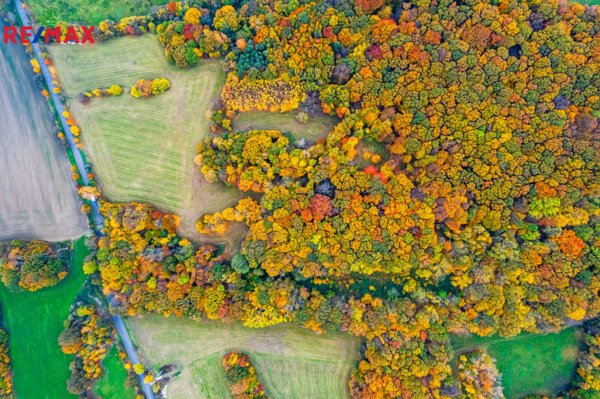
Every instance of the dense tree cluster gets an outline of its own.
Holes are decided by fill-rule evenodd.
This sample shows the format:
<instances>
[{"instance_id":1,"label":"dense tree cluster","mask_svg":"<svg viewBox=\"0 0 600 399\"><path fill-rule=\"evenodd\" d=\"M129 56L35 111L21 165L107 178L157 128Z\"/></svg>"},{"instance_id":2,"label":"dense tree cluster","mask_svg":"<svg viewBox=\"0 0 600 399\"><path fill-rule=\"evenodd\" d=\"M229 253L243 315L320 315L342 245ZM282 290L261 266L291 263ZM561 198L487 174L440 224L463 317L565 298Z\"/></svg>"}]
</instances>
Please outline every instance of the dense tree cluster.
<instances>
[{"instance_id":1,"label":"dense tree cluster","mask_svg":"<svg viewBox=\"0 0 600 399\"><path fill-rule=\"evenodd\" d=\"M167 91L170 87L170 81L166 78L157 78L155 79L141 79L136 82L131 88L130 93L133 97L140 98L140 97L145 98L152 96L158 95Z\"/></svg>"},{"instance_id":2,"label":"dense tree cluster","mask_svg":"<svg viewBox=\"0 0 600 399\"><path fill-rule=\"evenodd\" d=\"M219 235L226 232L232 222L244 222L249 223L256 220L260 217L260 206L251 198L247 197L240 200L236 206L232 208L227 208L220 212L212 214L205 214L197 221L196 226L197 230L202 234L209 235Z\"/></svg>"},{"instance_id":3,"label":"dense tree cluster","mask_svg":"<svg viewBox=\"0 0 600 399\"><path fill-rule=\"evenodd\" d=\"M113 296L118 303L117 310L130 315L146 312L159 312L166 316L173 314L198 319L205 317L212 319L240 319L248 326L260 327L282 322L291 319L289 299L295 289L285 281L253 287L261 281L254 282L245 289L236 289L240 285L247 285L238 277L249 270L243 267L243 261L236 263L237 269L233 268L220 249L213 245L205 245L195 248L188 240L180 238L175 232L178 222L176 216L155 211L150 206L138 203L124 204L103 203L102 212L107 220L106 235L99 239L95 265L99 273L105 294ZM253 279L258 277L255 272Z\"/></svg>"},{"instance_id":4,"label":"dense tree cluster","mask_svg":"<svg viewBox=\"0 0 600 399\"><path fill-rule=\"evenodd\" d=\"M290 111L295 109L305 100L306 96L301 85L298 84L297 79L292 79L285 75L272 80L262 79L249 79L246 77L239 79L234 73L230 73L225 86L222 91L221 97L227 110L237 111L242 112L255 110L259 111L282 112Z\"/></svg>"},{"instance_id":5,"label":"dense tree cluster","mask_svg":"<svg viewBox=\"0 0 600 399\"><path fill-rule=\"evenodd\" d=\"M3 282L8 288L16 289L20 287L29 291L34 291L55 285L67 276L72 254L70 242L52 243L36 240L28 241L14 240L13 242L0 242L0 274Z\"/></svg>"},{"instance_id":6,"label":"dense tree cluster","mask_svg":"<svg viewBox=\"0 0 600 399\"><path fill-rule=\"evenodd\" d=\"M209 316L215 318L224 303L224 287L210 278L210 270L214 267L218 267L221 257L215 254L216 246L205 246L197 249L187 240L181 238L174 233L179 221L176 216L155 211L148 205L135 203L123 205L103 203L102 212L106 219L106 235L99 239L95 265L101 276L105 294L114 296L127 313L134 314L146 311L155 311L167 315L173 313L198 318L205 307Z\"/></svg>"},{"instance_id":7,"label":"dense tree cluster","mask_svg":"<svg viewBox=\"0 0 600 399\"><path fill-rule=\"evenodd\" d=\"M221 145L219 136L201 150L202 169L210 179L216 175L243 189L264 190L263 219L251 225L251 236L243 245L252 265L262 267L271 275L317 267L317 277L354 273L371 274L387 271L411 293L415 286L437 285L446 280L465 293L459 300L468 318L474 320L471 330L485 334L501 329L504 335L514 335L523 328L533 330L562 326L566 318L577 321L599 312L598 279L591 266L597 263L597 182L594 178L598 149L597 96L597 43L589 35L598 27L595 14L578 5L504 4L501 8L480 1L467 4L406 5L394 15L382 4L379 13L366 22L360 13L339 23L341 11L311 3L291 12L272 8L275 23L269 26L267 17L253 37L254 43L268 38L279 42L268 47L269 68L241 78L259 83L277 67L277 76L302 75L290 59L313 60L296 49L279 58L275 55L309 28L316 29L314 21L336 21L332 34L324 25L321 40L341 49L325 83L314 73L301 81L305 88L318 87L324 110L345 118L323 145L313 147L305 160L319 165L306 172L305 180L287 181L263 176L277 167L242 163L233 146ZM386 152L376 160L362 157L372 141L384 144ZM320 183L333 186L330 198L317 192ZM231 89L228 83L222 92L226 104ZM560 25L578 26L576 35ZM241 50L236 56L237 66L244 62ZM515 75L523 86L516 87ZM283 158L279 168L288 166Z\"/></svg>"},{"instance_id":8,"label":"dense tree cluster","mask_svg":"<svg viewBox=\"0 0 600 399\"><path fill-rule=\"evenodd\" d=\"M113 331L108 318L102 315L95 306L79 303L74 305L68 319L65 330L61 333L58 340L63 353L75 355L70 365L71 375L67 384L69 392L79 395L90 390L94 382L101 377L103 372L101 364L113 342Z\"/></svg>"},{"instance_id":9,"label":"dense tree cluster","mask_svg":"<svg viewBox=\"0 0 600 399\"><path fill-rule=\"evenodd\" d=\"M138 36L152 30L154 26L149 16L135 16L123 18L117 22L109 20L100 22L98 29L94 31L94 37L96 41L100 41L121 36Z\"/></svg>"},{"instance_id":10,"label":"dense tree cluster","mask_svg":"<svg viewBox=\"0 0 600 399\"><path fill-rule=\"evenodd\" d=\"M122 312L132 315L151 311L197 318L236 319L251 327L261 327L290 320L299 322L316 331L343 331L367 338L363 359L351 380L351 391L358 397L394 397L399 391L410 396L431 385L420 397L452 397L467 384L474 384L476 380L459 385L454 381L449 364L452 354L447 337L447 331L461 332L466 320L458 307L428 291L421 290L419 302L412 298L398 298L398 291L388 283L385 295L370 294L354 297L359 291L355 286L347 291L336 293L332 285L323 293L316 289L308 289L290 279L266 279L260 269L251 269L245 256L237 253L230 261L220 254L217 247L207 245L196 248L173 233L178 221L175 216L161 213L144 204L128 204L118 205L105 203L101 209L108 220L105 237L100 239L97 260L105 293L115 297ZM486 386L494 374L490 370L481 373L478 381ZM479 370L488 363L487 358L477 360L469 358L467 363L480 364ZM581 370L591 364L594 373L594 357L581 362ZM391 370L407 370L397 375ZM474 371L464 372L472 377Z\"/></svg>"},{"instance_id":11,"label":"dense tree cluster","mask_svg":"<svg viewBox=\"0 0 600 399\"><path fill-rule=\"evenodd\" d=\"M496 367L494 359L482 349L471 353L464 354L459 357L459 376L463 397L469 399L503 399L504 395L502 391L501 378Z\"/></svg>"},{"instance_id":12,"label":"dense tree cluster","mask_svg":"<svg viewBox=\"0 0 600 399\"><path fill-rule=\"evenodd\" d=\"M363 356L349 383L353 398L444 398L498 392L492 361L481 353L465 355L463 387L457 385L448 362L452 356L447 333L514 336L522 331L543 332L590 320L600 314L600 212L598 172L600 97L600 10L559 1L418 0L398 3L387 0L319 1L252 0L233 4L199 1L196 7L172 2L153 14L167 58L182 68L196 64L201 57L225 55L229 72L222 94L222 107L212 118L221 127L201 146L197 160L208 181L220 180L244 190L263 194L259 204L252 202L201 218L197 226L202 232L224 233L229 222L244 221L250 228L240 252L228 261L216 246L195 247L175 234L176 217L162 214L140 204L102 206L108 223L96 260L105 293L114 295L123 311L130 314L151 311L201 318L242 320L247 326L259 327L292 320L316 331L343 331L366 338ZM307 149L294 147L285 135L274 131L229 132L235 112L253 110L288 111L298 107L319 108L340 121L324 140ZM581 362L580 375L591 390L598 365L592 348Z\"/></svg>"},{"instance_id":13,"label":"dense tree cluster","mask_svg":"<svg viewBox=\"0 0 600 399\"><path fill-rule=\"evenodd\" d=\"M251 270L262 269L274 280L290 278L299 284L333 284L342 289L366 278L397 283L401 294L421 303L428 297L439 297L462 328L483 335L495 333L510 337L524 330L534 332L553 330L594 317L600 312L599 241L598 163L599 145L599 19L598 10L575 4L505 1L496 6L484 1L432 1L405 3L401 6L381 1L345 8L339 3L261 4L245 22L251 34L232 53L240 79L249 81L294 76L308 93L317 91L323 111L342 119L325 140L306 151L306 163L314 166L298 179L258 176L256 185L240 185L241 177L258 169L239 156L239 147L223 145L232 135L217 137L200 149L202 172L244 189L263 189L260 220L249 224L250 232L241 249ZM410 367L382 371L375 366L372 381L357 373L352 390L360 397L395 397L381 382L383 376L410 373ZM254 66L247 68L246 49L268 42ZM278 165L262 163L264 176ZM253 7L240 7L241 16ZM365 9L377 12L366 17ZM389 349L388 341L379 350Z\"/></svg>"},{"instance_id":14,"label":"dense tree cluster","mask_svg":"<svg viewBox=\"0 0 600 399\"><path fill-rule=\"evenodd\" d=\"M423 395L429 394L451 377L449 362L451 354L446 331L461 329L461 322L448 315L452 312L459 313L453 304L443 304L438 297L427 292L422 292L422 303L418 304L407 298L398 299L399 291L387 284L386 300L370 295L356 296L361 290L357 287L339 292L333 284L308 288L290 278L267 278L261 268L251 269L245 256L237 253L230 261L221 254L217 247L204 245L197 248L175 234L175 216L163 214L144 204L113 204L103 203L102 211L107 220L104 237L99 240L99 248L96 256L104 293L115 298L122 313L132 315L147 312L181 315L197 319L205 317L211 319L240 320L248 327L261 327L293 320L315 331L343 331L367 338L365 357L351 381L352 390L357 395L369 396L373 394L372 390L383 389L390 394L399 390L409 393L420 388L425 381L436 381ZM398 375L393 370L410 369L410 373ZM373 385L365 391L365 384Z\"/></svg>"},{"instance_id":15,"label":"dense tree cluster","mask_svg":"<svg viewBox=\"0 0 600 399\"><path fill-rule=\"evenodd\" d=\"M230 47L230 40L225 34L218 30L211 29L210 24L201 21L203 15L208 15L208 10L202 11L195 7L189 9L183 13L183 20L164 22L158 25L156 29L159 41L165 48L165 53L169 61L173 62L178 66L184 68L196 65L200 59L205 57L216 58L220 57L226 54Z\"/></svg>"},{"instance_id":16,"label":"dense tree cluster","mask_svg":"<svg viewBox=\"0 0 600 399\"><path fill-rule=\"evenodd\" d=\"M587 323L584 327L584 334L586 349L579 355L579 366L577 372L580 379L578 382L578 389L575 390L574 396L579 395L584 399L600 397L600 320Z\"/></svg>"},{"instance_id":17,"label":"dense tree cluster","mask_svg":"<svg viewBox=\"0 0 600 399\"><path fill-rule=\"evenodd\" d=\"M314 168L316 161L308 156L308 152L297 148L289 150L290 144L289 139L278 131L270 130L255 130L247 132L236 132L206 140L205 145L200 148L200 152L195 161L201 166L201 170L208 181L214 182L218 180L237 187L243 191L264 192L275 179L292 181L301 177Z\"/></svg>"},{"instance_id":18,"label":"dense tree cluster","mask_svg":"<svg viewBox=\"0 0 600 399\"><path fill-rule=\"evenodd\" d=\"M227 354L223 357L222 364L225 371L225 378L228 382L231 393L234 399L249 399L268 398L264 391L263 387L256 374L256 371L249 356L243 353L232 352Z\"/></svg>"},{"instance_id":19,"label":"dense tree cluster","mask_svg":"<svg viewBox=\"0 0 600 399\"><path fill-rule=\"evenodd\" d=\"M9 337L7 332L4 328L0 328L0 399L14 399L14 395L12 381L12 375L9 352L9 348L8 341Z\"/></svg>"}]
</instances>

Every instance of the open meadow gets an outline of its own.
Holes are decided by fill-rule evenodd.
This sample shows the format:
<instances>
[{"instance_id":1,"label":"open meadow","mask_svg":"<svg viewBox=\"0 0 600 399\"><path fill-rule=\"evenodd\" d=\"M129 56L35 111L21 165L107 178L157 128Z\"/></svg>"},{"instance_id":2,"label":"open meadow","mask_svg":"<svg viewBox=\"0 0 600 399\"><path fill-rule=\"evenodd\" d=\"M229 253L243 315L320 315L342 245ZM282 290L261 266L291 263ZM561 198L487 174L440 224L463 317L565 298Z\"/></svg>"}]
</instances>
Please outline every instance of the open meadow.
<instances>
[{"instance_id":1,"label":"open meadow","mask_svg":"<svg viewBox=\"0 0 600 399\"><path fill-rule=\"evenodd\" d=\"M6 44L0 46L0 147L0 163L2 170L0 174L0 240L19 238L25 239L36 238L51 241L60 241L75 238L83 234L87 229L87 221L80 209L80 205L75 188L71 180L68 158L54 132L55 127L50 109L40 90L35 84L29 57L21 44ZM4 26L0 21L0 29Z\"/></svg>"},{"instance_id":2,"label":"open meadow","mask_svg":"<svg viewBox=\"0 0 600 399\"><path fill-rule=\"evenodd\" d=\"M67 380L70 376L69 365L73 356L64 354L59 347L58 338L64 327L63 323L69 314L70 307L86 278L82 269L83 261L88 252L84 236L74 242L74 256L68 276L56 286L33 292L24 291L11 293L4 285L0 283L0 301L2 308L3 322L9 333L10 356L16 397L26 399L59 399L78 398L67 391Z\"/></svg>"},{"instance_id":3,"label":"open meadow","mask_svg":"<svg viewBox=\"0 0 600 399\"><path fill-rule=\"evenodd\" d=\"M267 130L271 129L278 130L282 132L290 132L297 139L303 138L309 141L313 142L326 137L328 132L332 130L336 123L335 118L324 115L311 116L306 123L300 123L296 118L297 113L276 113L261 111L242 112L233 120L233 129L238 131L259 130Z\"/></svg>"},{"instance_id":4,"label":"open meadow","mask_svg":"<svg viewBox=\"0 0 600 399\"><path fill-rule=\"evenodd\" d=\"M103 361L102 366L105 373L103 377L97 382L94 388L94 392L100 399L134 399L136 395L134 387L128 387L127 385L128 372L124 367L124 363L118 356L118 350L116 346L113 346Z\"/></svg>"},{"instance_id":5,"label":"open meadow","mask_svg":"<svg viewBox=\"0 0 600 399\"><path fill-rule=\"evenodd\" d=\"M233 350L245 352L251 356L259 377L271 399L340 399L348 397L347 380L359 357L359 340L349 335L318 335L293 324L280 325L263 329L250 329L236 323L226 323L207 321L200 322L178 318L165 318L161 316L149 316L142 318L128 318L128 326L138 346L139 353L155 370L166 364L174 363L182 368L182 374L168 386L168 397L175 399L224 399L230 397L221 362L222 356Z\"/></svg>"},{"instance_id":6,"label":"open meadow","mask_svg":"<svg viewBox=\"0 0 600 399\"><path fill-rule=\"evenodd\" d=\"M224 73L218 61L202 61L199 66L189 70L181 70L168 64L156 37L150 34L139 37L124 37L89 46L54 45L49 48L74 117L81 127L84 149L89 155L104 194L111 200L117 202L139 201L150 203L165 211L174 212L182 217L181 234L196 240L202 239L194 228L196 220L203 214L215 212L236 203L241 196L235 189L205 182L193 160L196 153L196 144L209 132L206 114L217 98L224 81ZM132 97L128 91L137 79L167 77L171 82L171 90L156 97L142 99ZM82 91L108 87L118 83L126 89L121 97L93 98L89 104L82 105L77 99L77 94Z\"/></svg>"},{"instance_id":7,"label":"open meadow","mask_svg":"<svg viewBox=\"0 0 600 399\"><path fill-rule=\"evenodd\" d=\"M569 385L576 372L577 366L577 356L581 345L582 333L578 328L569 328L558 333L541 335L523 334L513 338L489 337L454 337L453 344L458 354L481 347L486 348L489 354L496 359L497 368L501 374L505 397L509 399L518 399L530 394L552 395L560 392Z\"/></svg>"}]
</instances>

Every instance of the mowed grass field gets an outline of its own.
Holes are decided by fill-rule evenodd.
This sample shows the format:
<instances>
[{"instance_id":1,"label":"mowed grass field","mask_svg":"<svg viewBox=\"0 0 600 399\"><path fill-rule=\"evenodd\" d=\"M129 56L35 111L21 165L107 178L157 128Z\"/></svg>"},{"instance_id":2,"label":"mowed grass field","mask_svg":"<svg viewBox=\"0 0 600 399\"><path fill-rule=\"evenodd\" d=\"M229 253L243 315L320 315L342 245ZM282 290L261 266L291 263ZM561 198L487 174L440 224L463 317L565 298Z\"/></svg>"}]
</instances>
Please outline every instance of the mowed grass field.
<instances>
[{"instance_id":1,"label":"mowed grass field","mask_svg":"<svg viewBox=\"0 0 600 399\"><path fill-rule=\"evenodd\" d=\"M340 399L348 397L348 379L359 358L359 340L349 335L317 335L291 323L263 329L250 329L236 323L204 322L175 318L166 318L159 316L149 316L142 318L128 318L128 325L141 355L155 370L166 364L175 363L182 369L182 375L169 384L168 397L174 399L225 399L230 397L221 362L222 356L233 350L245 352L251 356L260 379L271 399Z\"/></svg>"},{"instance_id":2,"label":"mowed grass field","mask_svg":"<svg viewBox=\"0 0 600 399\"><path fill-rule=\"evenodd\" d=\"M33 292L22 291L18 293L9 292L4 285L0 283L0 298L3 322L9 333L10 356L16 397L20 399L59 399L78 398L67 391L67 380L70 375L69 367L72 357L62 353L58 343L58 337L63 329L63 323L68 316L70 307L86 278L82 270L83 261L88 252L83 237L74 243L75 252L69 275L56 286Z\"/></svg>"},{"instance_id":3,"label":"mowed grass field","mask_svg":"<svg viewBox=\"0 0 600 399\"><path fill-rule=\"evenodd\" d=\"M29 239L36 238L52 241L59 241L76 238L87 230L87 221L81 211L75 188L71 180L70 166L66 154L54 132L54 125L50 108L40 90L33 82L34 77L29 58L21 44L5 44L0 46L0 144L0 241L15 238ZM5 25L0 20L0 32Z\"/></svg>"},{"instance_id":4,"label":"mowed grass field","mask_svg":"<svg viewBox=\"0 0 600 399\"><path fill-rule=\"evenodd\" d=\"M111 201L140 201L150 203L163 210L179 214L182 218L181 233L198 241L202 239L193 227L201 214L215 212L236 203L242 196L236 189L205 182L193 161L197 144L208 132L208 119L206 114L217 97L224 82L224 73L218 61L203 61L194 69L182 70L168 64L156 37L150 34L139 37L125 37L94 45L84 46L53 45L49 47L72 112L81 127L85 150L89 155L103 191ZM171 90L156 97L144 99L134 98L127 91L140 78L153 78L165 76L171 81ZM75 98L80 91L108 87L113 84L120 84L127 90L121 97L95 98L88 104L82 105Z\"/></svg>"},{"instance_id":5,"label":"mowed grass field","mask_svg":"<svg viewBox=\"0 0 600 399\"><path fill-rule=\"evenodd\" d=\"M166 4L169 0L29 0L27 3L31 9L37 22L46 26L55 26L57 22L62 21L70 23L75 23L87 25L97 25L102 21L108 19L115 21L127 16L136 15L147 15L153 5L159 5Z\"/></svg>"},{"instance_id":6,"label":"mowed grass field","mask_svg":"<svg viewBox=\"0 0 600 399\"><path fill-rule=\"evenodd\" d=\"M233 129L238 131L259 130L267 130L272 129L284 132L291 132L296 139L303 138L312 142L325 137L332 130L336 123L336 119L325 115L312 116L306 123L301 123L296 120L296 113L276 113L257 111L255 112L244 112L239 114L233 122Z\"/></svg>"},{"instance_id":7,"label":"mowed grass field","mask_svg":"<svg viewBox=\"0 0 600 399\"><path fill-rule=\"evenodd\" d=\"M577 367L577 356L581 345L582 335L580 330L576 328L569 328L558 333L542 335L523 334L513 338L487 337L474 336L469 338L457 337L453 338L453 344L459 354L479 347L485 347L489 354L496 359L498 369L502 376L505 398L510 399L518 399L530 394L543 394L548 395L557 394L567 386L575 375Z\"/></svg>"}]
</instances>

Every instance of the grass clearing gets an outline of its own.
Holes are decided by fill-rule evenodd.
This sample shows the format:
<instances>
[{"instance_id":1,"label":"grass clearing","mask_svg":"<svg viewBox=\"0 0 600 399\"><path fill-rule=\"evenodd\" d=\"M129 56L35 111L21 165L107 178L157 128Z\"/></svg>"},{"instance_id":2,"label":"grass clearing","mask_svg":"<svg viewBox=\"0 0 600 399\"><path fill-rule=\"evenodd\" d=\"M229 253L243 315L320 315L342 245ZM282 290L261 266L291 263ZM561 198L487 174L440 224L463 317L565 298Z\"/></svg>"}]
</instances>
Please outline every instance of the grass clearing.
<instances>
[{"instance_id":1,"label":"grass clearing","mask_svg":"<svg viewBox=\"0 0 600 399\"><path fill-rule=\"evenodd\" d=\"M499 371L502 375L504 393L507 399L521 398L529 394L542 394L549 395L558 393L568 386L575 374L577 366L577 357L582 339L582 332L576 328L569 328L558 333L542 335L524 334L513 338L487 337L453 337L453 344L458 353L481 347L486 348L489 354L496 359Z\"/></svg>"},{"instance_id":2,"label":"grass clearing","mask_svg":"<svg viewBox=\"0 0 600 399\"><path fill-rule=\"evenodd\" d=\"M126 384L128 373L124 366L123 361L118 356L118 350L114 345L103 361L102 365L105 372L104 376L98 381L94 389L94 393L102 399L134 399L136 395L134 388L128 388Z\"/></svg>"},{"instance_id":3,"label":"grass clearing","mask_svg":"<svg viewBox=\"0 0 600 399\"><path fill-rule=\"evenodd\" d=\"M205 182L193 160L196 154L196 144L209 132L206 114L219 94L225 78L220 62L203 60L198 67L188 70L181 70L167 63L160 45L154 35L148 34L140 37L124 37L89 46L54 45L49 47L72 112L82 129L84 148L89 155L104 194L114 202L140 201L150 203L163 210L179 214L182 218L180 233L199 242L203 238L195 231L195 222L203 213L213 213L236 203L242 196L236 189ZM79 92L120 83L127 91L139 78L153 78L165 76L171 81L171 90L156 97L141 99L134 98L127 92L120 97L95 98L87 105L80 104L75 97Z\"/></svg>"},{"instance_id":4,"label":"grass clearing","mask_svg":"<svg viewBox=\"0 0 600 399\"><path fill-rule=\"evenodd\" d=\"M21 44L0 45L0 138L0 164L2 168L0 175L0 240L7 240L15 238L28 239L36 238L51 241L60 241L72 239L81 236L87 229L87 221L80 209L80 203L70 176L70 166L64 150L54 132L55 127L49 106L35 83L29 57ZM0 28L4 28L4 23L0 21Z\"/></svg>"},{"instance_id":5,"label":"grass clearing","mask_svg":"<svg viewBox=\"0 0 600 399\"><path fill-rule=\"evenodd\" d=\"M166 364L175 363L182 368L182 374L168 386L168 397L175 399L222 399L231 398L220 359L229 351L245 352L251 356L259 377L271 399L335 399L348 397L347 381L359 358L359 339L348 335L317 335L291 323L263 329L248 329L237 323L226 323L207 321L199 322L186 319L165 318L155 315L142 318L129 318L127 322L140 354L154 370Z\"/></svg>"},{"instance_id":6,"label":"grass clearing","mask_svg":"<svg viewBox=\"0 0 600 399\"><path fill-rule=\"evenodd\" d=\"M0 283L0 299L2 307L3 321L9 333L10 354L14 383L14 389L18 398L29 399L59 399L78 398L67 391L67 380L70 375L69 367L72 357L63 353L58 345L58 337L64 327L63 323L68 316L70 307L86 278L82 269L83 261L88 252L84 236L74 243L74 256L69 275L56 286L33 292L26 291L17 293L9 292L4 285Z\"/></svg>"},{"instance_id":7,"label":"grass clearing","mask_svg":"<svg viewBox=\"0 0 600 399\"><path fill-rule=\"evenodd\" d=\"M233 122L233 129L238 131L259 130L267 130L271 129L278 130L282 132L291 132L296 139L303 138L313 142L326 137L336 124L336 119L325 115L311 116L309 120L305 123L298 122L296 118L297 113L293 112L285 113L274 113L263 111L241 112Z\"/></svg>"},{"instance_id":8,"label":"grass clearing","mask_svg":"<svg viewBox=\"0 0 600 399\"><path fill-rule=\"evenodd\" d=\"M147 15L153 5L161 5L166 4L169 0L121 0L117 1L113 0L29 0L27 3L31 9L37 22L46 26L55 26L57 22L62 21L70 23L77 23L87 25L97 25L102 21L108 19L116 21L124 17L135 15Z\"/></svg>"},{"instance_id":9,"label":"grass clearing","mask_svg":"<svg viewBox=\"0 0 600 399\"><path fill-rule=\"evenodd\" d=\"M600 5L600 0L578 0L574 2L576 2L584 5L588 5L592 6L593 5L597 6Z\"/></svg>"}]
</instances>

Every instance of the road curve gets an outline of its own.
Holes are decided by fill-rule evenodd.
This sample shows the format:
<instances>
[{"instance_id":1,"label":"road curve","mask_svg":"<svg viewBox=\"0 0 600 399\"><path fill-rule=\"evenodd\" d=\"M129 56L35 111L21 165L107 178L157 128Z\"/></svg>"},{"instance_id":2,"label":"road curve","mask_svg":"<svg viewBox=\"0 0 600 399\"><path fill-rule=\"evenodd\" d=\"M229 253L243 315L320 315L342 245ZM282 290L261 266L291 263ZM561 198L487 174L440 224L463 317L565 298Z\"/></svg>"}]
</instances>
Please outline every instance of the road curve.
<instances>
[{"instance_id":1,"label":"road curve","mask_svg":"<svg viewBox=\"0 0 600 399\"><path fill-rule=\"evenodd\" d=\"M41 53L41 49L39 43L32 43L31 45L35 56L37 60L59 117L67 139L70 146L80 175L85 185L89 185L89 181L81 153L74 140L75 137L63 114L64 107L60 98L54 91L55 86L49 68L45 63ZM117 330L120 336L129 358L132 363L139 363L139 359L123 320L119 315L112 315ZM100 213L97 200L91 201L94 223L99 235L104 225L104 219ZM16 10L23 26L28 26L32 25L21 0L14 0ZM151 386L145 383L142 376L138 375L139 381L146 399L156 399Z\"/></svg>"}]
</instances>

